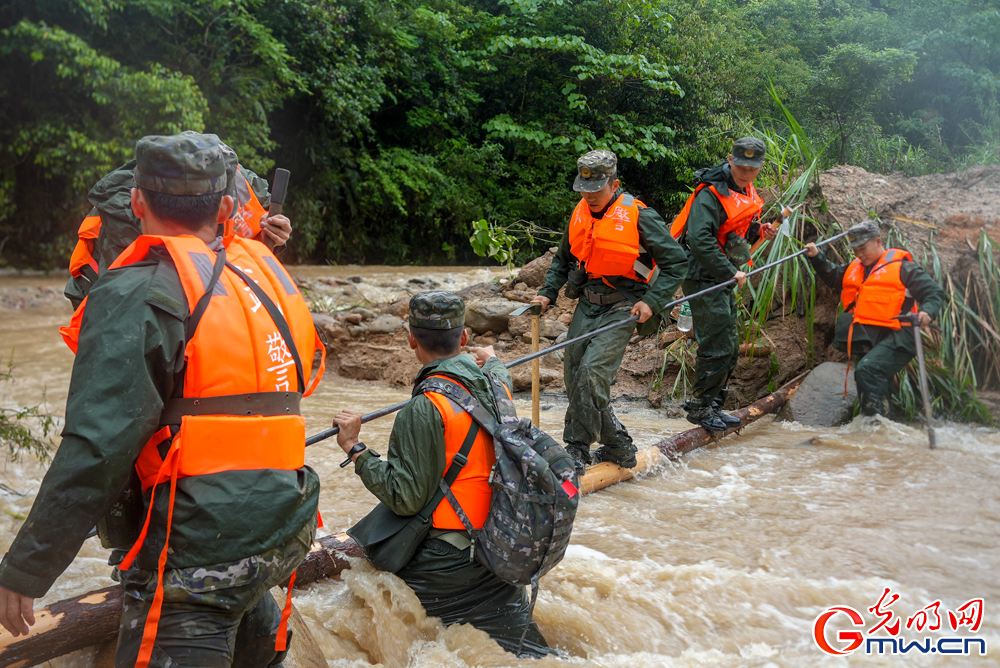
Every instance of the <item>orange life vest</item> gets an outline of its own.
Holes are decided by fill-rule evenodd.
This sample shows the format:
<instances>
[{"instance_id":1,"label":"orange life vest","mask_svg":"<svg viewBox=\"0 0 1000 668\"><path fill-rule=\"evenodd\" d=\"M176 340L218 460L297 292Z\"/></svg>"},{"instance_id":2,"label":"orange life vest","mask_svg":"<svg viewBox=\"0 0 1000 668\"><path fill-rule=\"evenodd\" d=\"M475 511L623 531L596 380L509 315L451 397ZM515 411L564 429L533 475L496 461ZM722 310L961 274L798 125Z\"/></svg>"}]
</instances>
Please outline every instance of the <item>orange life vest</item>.
<instances>
[{"instance_id":1,"label":"orange life vest","mask_svg":"<svg viewBox=\"0 0 1000 668\"><path fill-rule=\"evenodd\" d=\"M139 537L118 568L128 570L139 552L148 532L157 484L169 482L169 499L165 542L158 561L157 589L146 623L137 668L149 664L163 601L163 576L167 560L177 482L179 478L230 471L270 469L295 470L304 466L305 430L304 418L293 409L244 413L244 399L276 402L310 395L322 375L325 357L311 386L306 388L316 346L321 346L308 309L295 284L276 258L261 242L234 238L225 249L226 265L186 346L182 404L201 414L184 414L177 424L164 426L146 443L135 464L144 491L153 487L148 513ZM173 261L190 308L189 317L194 317L212 276L218 258L201 239L187 235L172 237L143 235L125 250L108 269L119 269L144 260L153 246L164 246ZM236 267L281 310L275 320L249 284L230 266ZM292 340L288 342L280 332L279 320L286 322ZM279 629L279 651L284 649L285 635ZM285 626L290 608L286 606L282 622ZM218 403L224 401L233 403L224 408Z\"/></svg>"},{"instance_id":2,"label":"orange life vest","mask_svg":"<svg viewBox=\"0 0 1000 668\"><path fill-rule=\"evenodd\" d=\"M640 243L638 225L639 210L646 207L642 202L627 194L622 194L599 220L594 218L586 201L582 198L573 212L569 228L569 240L571 253L579 260L591 277L622 276L640 282L649 282L656 265L646 267L637 261L643 251Z\"/></svg>"},{"instance_id":3,"label":"orange life vest","mask_svg":"<svg viewBox=\"0 0 1000 668\"><path fill-rule=\"evenodd\" d=\"M96 276L99 272L98 263L93 254L95 242L99 235L102 221L95 206L82 222L78 232L78 242L71 256L69 268L70 274L75 278L81 277L85 267L90 267Z\"/></svg>"},{"instance_id":4,"label":"orange life vest","mask_svg":"<svg viewBox=\"0 0 1000 668\"><path fill-rule=\"evenodd\" d=\"M729 233L733 232L745 238L751 224L760 214L763 209L763 201L758 195L752 183L747 186L745 195L738 192L734 189L729 189L729 197L724 196L712 185L702 183L697 186L694 192L690 195L681 211L671 225L671 235L676 239L680 239L685 230L693 203L697 194L706 187L713 193L723 206L727 217L718 230L717 239L720 248L724 247L726 239Z\"/></svg>"},{"instance_id":5,"label":"orange life vest","mask_svg":"<svg viewBox=\"0 0 1000 668\"><path fill-rule=\"evenodd\" d=\"M492 492L489 482L490 474L496 461L493 438L486 430L480 428L469 454L467 462L450 488L474 528L478 530L482 528L488 516ZM423 394L432 402L443 420L446 451L445 474L450 466L455 455L459 452L473 422L472 416L454 405L443 395L428 391ZM433 513L433 527L438 529L465 530L464 525L447 499L443 499ZM444 378L460 384L452 378L431 375L430 378Z\"/></svg>"},{"instance_id":6,"label":"orange life vest","mask_svg":"<svg viewBox=\"0 0 1000 668\"><path fill-rule=\"evenodd\" d=\"M886 327L896 330L901 329L902 323L893 317L900 315L908 292L899 277L903 260L913 261L909 252L897 249L886 249L866 279L864 275L864 268L859 259L855 258L849 265L843 278L841 299L845 311L854 313L853 323ZM910 312L917 313L915 303Z\"/></svg>"}]
</instances>

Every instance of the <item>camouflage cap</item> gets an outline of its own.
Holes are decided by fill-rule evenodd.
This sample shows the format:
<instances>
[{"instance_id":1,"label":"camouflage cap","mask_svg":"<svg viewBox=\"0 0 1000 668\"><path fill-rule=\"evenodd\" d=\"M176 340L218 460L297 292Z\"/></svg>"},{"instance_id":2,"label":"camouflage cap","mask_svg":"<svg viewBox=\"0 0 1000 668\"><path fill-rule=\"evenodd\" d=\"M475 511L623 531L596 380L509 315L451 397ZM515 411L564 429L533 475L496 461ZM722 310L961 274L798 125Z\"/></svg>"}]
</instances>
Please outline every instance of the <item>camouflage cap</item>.
<instances>
[{"instance_id":1,"label":"camouflage cap","mask_svg":"<svg viewBox=\"0 0 1000 668\"><path fill-rule=\"evenodd\" d=\"M735 141L731 153L733 164L748 167L759 168L763 166L764 158L766 150L765 144L761 139L753 137L744 137Z\"/></svg>"},{"instance_id":2,"label":"camouflage cap","mask_svg":"<svg viewBox=\"0 0 1000 668\"><path fill-rule=\"evenodd\" d=\"M193 196L225 192L228 180L226 161L218 139L213 135L201 135L194 132L168 136L145 136L137 142L135 152L137 162L134 174L135 183L143 189L175 195Z\"/></svg>"},{"instance_id":3,"label":"camouflage cap","mask_svg":"<svg viewBox=\"0 0 1000 668\"><path fill-rule=\"evenodd\" d=\"M853 249L859 247L871 239L880 237L880 230L877 222L870 220L855 225L848 230L847 238L849 248Z\"/></svg>"},{"instance_id":4,"label":"camouflage cap","mask_svg":"<svg viewBox=\"0 0 1000 668\"><path fill-rule=\"evenodd\" d=\"M452 329L465 326L465 304L461 297L451 292L437 291L419 293L413 296L409 303L409 314L408 321L410 326L427 329L442 330Z\"/></svg>"},{"instance_id":5,"label":"camouflage cap","mask_svg":"<svg viewBox=\"0 0 1000 668\"><path fill-rule=\"evenodd\" d=\"M617 172L617 156L612 151L600 149L589 152L582 156L577 161L578 172L573 185L573 190L577 192L595 192L601 190Z\"/></svg>"},{"instance_id":6,"label":"camouflage cap","mask_svg":"<svg viewBox=\"0 0 1000 668\"><path fill-rule=\"evenodd\" d=\"M200 133L190 130L185 130L180 134L184 135L208 138L208 140L217 142L222 152L223 158L225 162L227 182L225 194L238 199L236 174L238 166L238 157L234 149L223 142L217 135L208 133ZM237 213L237 207L234 207L231 217Z\"/></svg>"}]
</instances>

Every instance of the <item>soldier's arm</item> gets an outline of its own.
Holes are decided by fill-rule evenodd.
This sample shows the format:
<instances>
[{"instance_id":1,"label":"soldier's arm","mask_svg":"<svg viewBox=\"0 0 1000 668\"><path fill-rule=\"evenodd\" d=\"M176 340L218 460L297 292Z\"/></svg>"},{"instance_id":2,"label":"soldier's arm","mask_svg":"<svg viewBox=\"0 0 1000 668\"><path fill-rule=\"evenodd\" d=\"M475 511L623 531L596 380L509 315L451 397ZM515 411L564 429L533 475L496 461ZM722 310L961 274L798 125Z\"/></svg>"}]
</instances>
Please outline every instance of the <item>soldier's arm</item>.
<instances>
[{"instance_id":1,"label":"soldier's arm","mask_svg":"<svg viewBox=\"0 0 1000 668\"><path fill-rule=\"evenodd\" d=\"M554 303L558 296L559 291L566 282L569 271L572 265L573 259L570 249L569 238L568 225L546 276L544 285L537 294L548 298Z\"/></svg>"},{"instance_id":2,"label":"soldier's arm","mask_svg":"<svg viewBox=\"0 0 1000 668\"><path fill-rule=\"evenodd\" d=\"M512 376L509 371L503 363L498 357L492 357L483 364L482 369L483 372L499 380L513 393L513 381Z\"/></svg>"},{"instance_id":3,"label":"soldier's arm","mask_svg":"<svg viewBox=\"0 0 1000 668\"><path fill-rule=\"evenodd\" d=\"M900 273L900 279L916 300L920 310L926 312L933 321L937 319L944 305L946 295L938 285L918 264L903 260Z\"/></svg>"},{"instance_id":4,"label":"soldier's arm","mask_svg":"<svg viewBox=\"0 0 1000 668\"><path fill-rule=\"evenodd\" d=\"M240 163L239 168L249 184L261 205L265 210L270 208L270 196L269 185L267 181L245 166Z\"/></svg>"},{"instance_id":5,"label":"soldier's arm","mask_svg":"<svg viewBox=\"0 0 1000 668\"><path fill-rule=\"evenodd\" d=\"M823 250L819 250L818 254L814 257L805 256L813 269L825 284L835 291L839 292L843 286L843 278L846 272L846 266L834 264L828 260Z\"/></svg>"},{"instance_id":6,"label":"soldier's arm","mask_svg":"<svg viewBox=\"0 0 1000 668\"><path fill-rule=\"evenodd\" d=\"M419 512L435 494L444 471L446 461L443 423L440 415L430 400L419 394L409 402L396 419L389 441L388 449L384 460L364 451L356 461L355 470L368 490L395 513L402 516L412 516Z\"/></svg>"},{"instance_id":7,"label":"soldier's arm","mask_svg":"<svg viewBox=\"0 0 1000 668\"><path fill-rule=\"evenodd\" d=\"M176 365L183 360L183 321L167 311L185 312L187 307L175 298L152 289L156 285L155 264L109 271L90 293L80 336L79 350L72 372L61 444L43 480L28 517L0 565L0 586L32 598L42 597L77 554L89 531L114 503L128 483L135 458L157 429L164 397L170 397ZM163 307L152 306L147 300L162 298Z\"/></svg>"},{"instance_id":8,"label":"soldier's arm","mask_svg":"<svg viewBox=\"0 0 1000 668\"><path fill-rule=\"evenodd\" d=\"M659 274L642 297L642 301L646 302L655 313L659 312L672 298L681 282L687 276L688 262L687 255L683 249L671 235L665 222L655 210L647 207L639 210L638 224L640 239L643 246L651 255L660 269Z\"/></svg>"},{"instance_id":9,"label":"soldier's arm","mask_svg":"<svg viewBox=\"0 0 1000 668\"><path fill-rule=\"evenodd\" d=\"M685 234L686 241L694 260L698 261L707 272L720 282L730 279L735 275L737 270L729 261L718 244L717 235L725 216L724 210L714 195L708 189L704 189L696 195L690 211Z\"/></svg>"}]
</instances>

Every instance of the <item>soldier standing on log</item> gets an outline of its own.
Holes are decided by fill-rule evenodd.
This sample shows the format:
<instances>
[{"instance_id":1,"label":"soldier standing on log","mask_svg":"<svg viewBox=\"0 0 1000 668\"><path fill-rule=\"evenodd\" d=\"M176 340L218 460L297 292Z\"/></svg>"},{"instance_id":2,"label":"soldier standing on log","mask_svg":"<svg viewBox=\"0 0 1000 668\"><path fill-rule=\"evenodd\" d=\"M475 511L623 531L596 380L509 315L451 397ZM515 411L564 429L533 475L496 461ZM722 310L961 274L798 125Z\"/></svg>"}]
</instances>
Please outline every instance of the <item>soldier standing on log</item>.
<instances>
[{"instance_id":1,"label":"soldier standing on log","mask_svg":"<svg viewBox=\"0 0 1000 668\"><path fill-rule=\"evenodd\" d=\"M638 314L640 334L655 333L662 307L672 298L687 269L687 259L659 214L620 188L616 154L607 150L593 150L578 159L574 191L582 193L536 301L542 304L543 312L556 298L565 283L567 296L580 298L567 334L572 338ZM569 401L562 438L575 461L578 475L582 476L592 459L590 448L595 441L602 445L594 454L598 461L608 461L630 469L636 465L636 446L610 406L610 389L633 331L632 327L620 327L565 349L564 379Z\"/></svg>"},{"instance_id":2,"label":"soldier standing on log","mask_svg":"<svg viewBox=\"0 0 1000 668\"><path fill-rule=\"evenodd\" d=\"M124 601L116 659L117 666L279 666L287 648L287 605L283 614L267 589L287 581L309 550L316 530L319 479L304 463L305 427L298 405L310 377L317 338L307 305L272 252L259 241L215 236L233 208L222 149L213 135L146 136L137 143L131 206L144 232L105 272L89 294L79 329L68 338L77 349L68 396L63 438L28 517L0 565L0 624L16 637L34 625L33 599L43 596L76 555L90 530L133 483L142 487L136 492L140 521L131 536L113 553L114 577L123 585Z\"/></svg>"},{"instance_id":3,"label":"soldier standing on log","mask_svg":"<svg viewBox=\"0 0 1000 668\"><path fill-rule=\"evenodd\" d=\"M840 290L844 313L838 318L833 347L846 353L855 365L855 378L863 415L889 415L892 379L916 356L915 340L910 325L902 323L894 317L910 313L917 314L920 327L926 327L936 318L945 301L944 293L931 277L913 261L910 253L904 250L884 247L877 222L867 221L851 227L847 239L856 256L849 265L834 265L814 243L807 244L806 256L819 277L834 290Z\"/></svg>"},{"instance_id":4,"label":"soldier standing on log","mask_svg":"<svg viewBox=\"0 0 1000 668\"><path fill-rule=\"evenodd\" d=\"M745 285L746 274L739 268L750 260L750 246L760 235L772 240L777 234L773 228L758 224L763 205L752 184L763 166L766 145L759 138L745 137L735 141L728 161L695 173L696 188L671 226L671 234L687 249L690 259L688 273L683 285L684 293L690 295L735 278L739 286ZM698 347L693 395L686 403L688 421L710 431L723 431L740 424L742 420L721 411L728 395L728 380L738 361L739 341L735 287L730 286L690 300L694 332Z\"/></svg>"}]
</instances>

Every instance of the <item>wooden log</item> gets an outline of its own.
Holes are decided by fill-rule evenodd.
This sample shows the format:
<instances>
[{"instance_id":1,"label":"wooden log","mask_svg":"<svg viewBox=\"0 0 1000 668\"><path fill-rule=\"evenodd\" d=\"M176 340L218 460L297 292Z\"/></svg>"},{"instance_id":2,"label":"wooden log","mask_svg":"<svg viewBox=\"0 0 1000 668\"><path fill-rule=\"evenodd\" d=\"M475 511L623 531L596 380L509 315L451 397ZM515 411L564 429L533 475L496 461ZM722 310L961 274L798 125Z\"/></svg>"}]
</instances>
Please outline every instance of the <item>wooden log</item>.
<instances>
[{"instance_id":1,"label":"wooden log","mask_svg":"<svg viewBox=\"0 0 1000 668\"><path fill-rule=\"evenodd\" d=\"M15 638L0 629L0 667L27 668L77 650L111 641L117 636L122 604L121 588L117 585L55 603L35 612L36 622L28 635ZM639 451L635 469L624 469L611 463L602 463L589 468L581 483L581 493L590 493L633 477L659 463L661 453L672 458L718 440L737 429L714 435L700 428L694 428ZM343 532L318 540L298 569L296 585L303 586L323 578L336 576L349 567L348 557L364 557L361 548ZM775 392L734 414L744 420L744 426L777 409L787 401L803 378L803 374Z\"/></svg>"}]
</instances>

